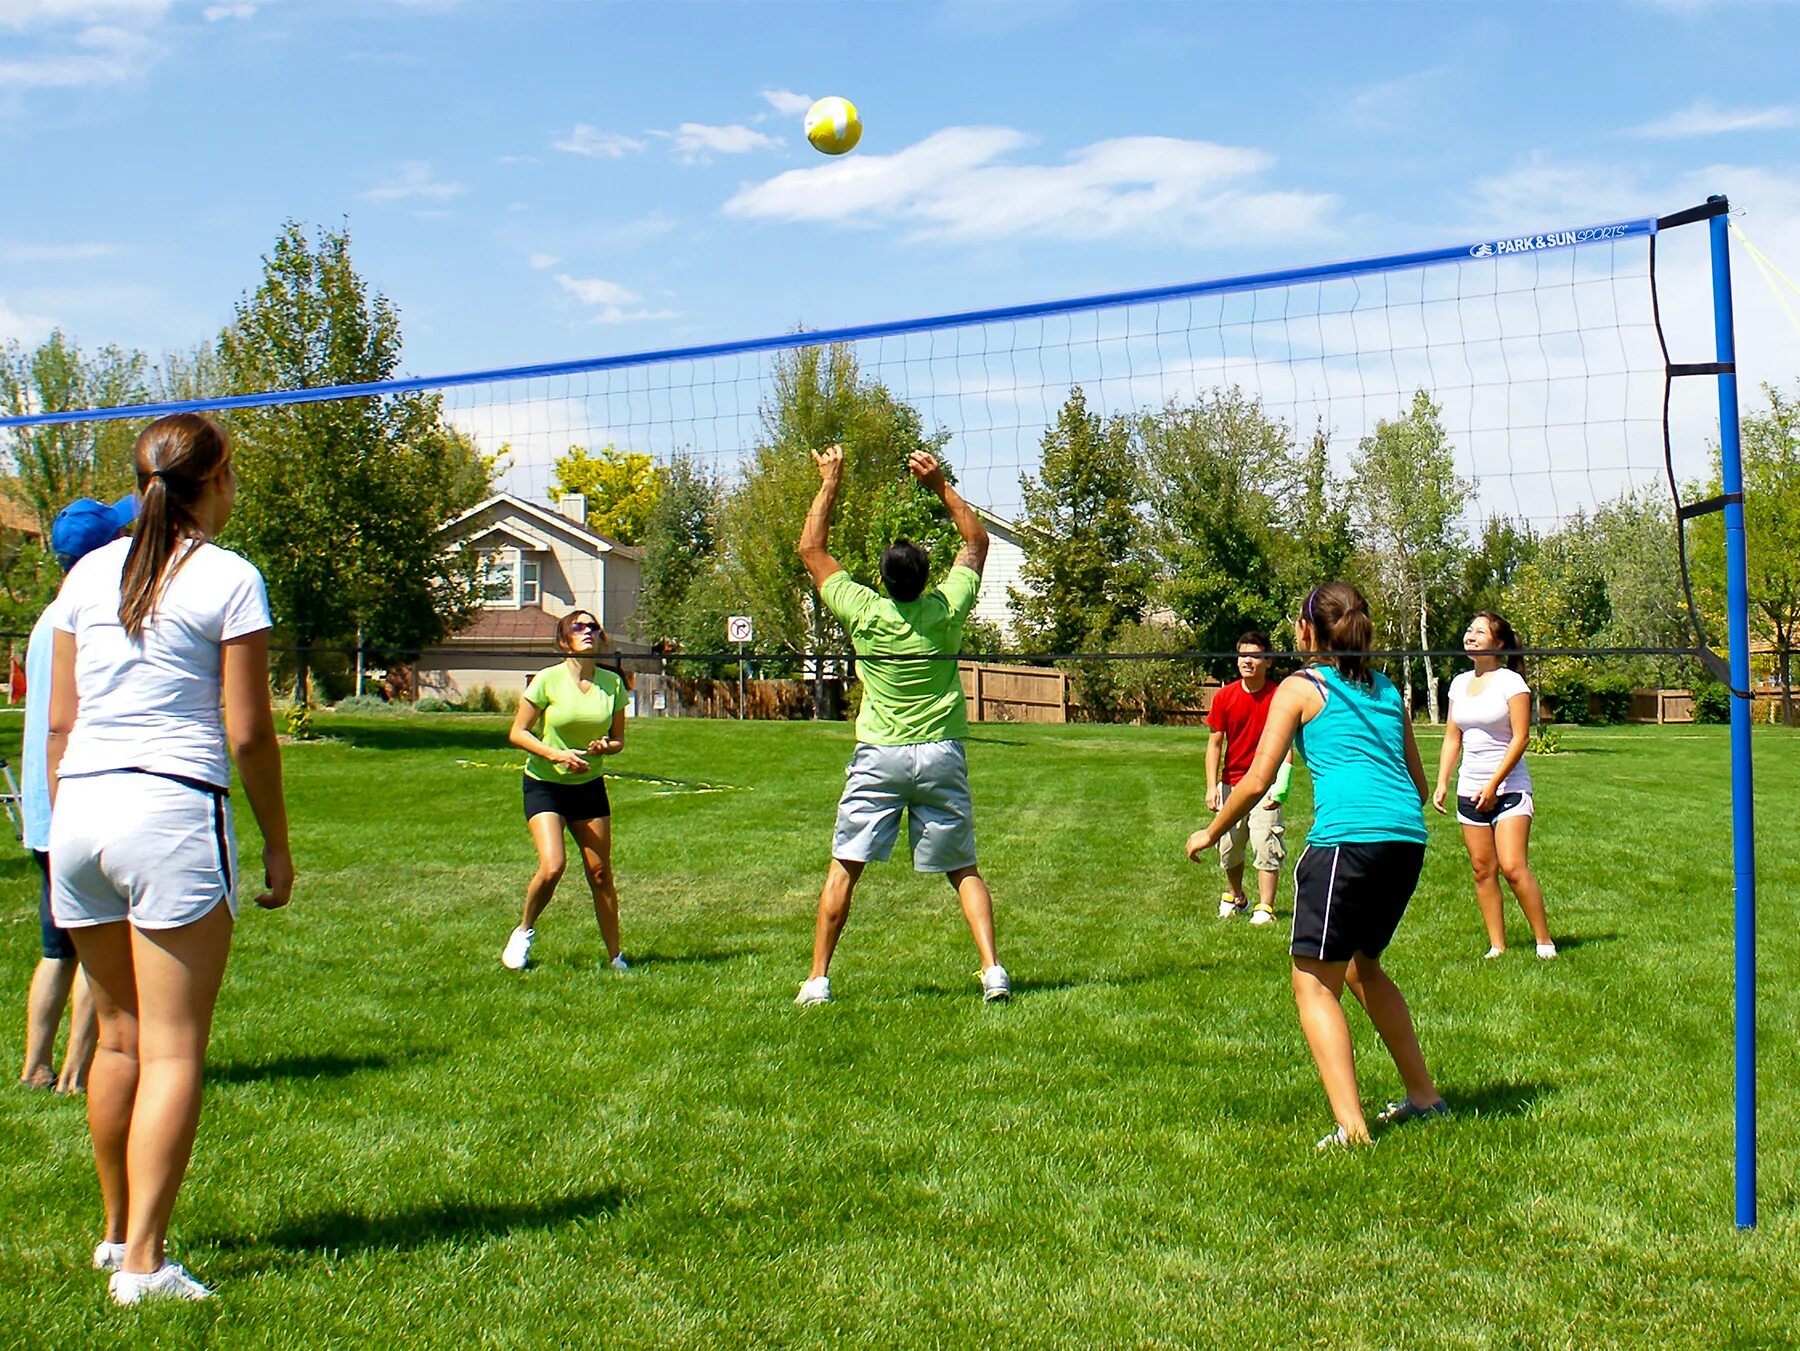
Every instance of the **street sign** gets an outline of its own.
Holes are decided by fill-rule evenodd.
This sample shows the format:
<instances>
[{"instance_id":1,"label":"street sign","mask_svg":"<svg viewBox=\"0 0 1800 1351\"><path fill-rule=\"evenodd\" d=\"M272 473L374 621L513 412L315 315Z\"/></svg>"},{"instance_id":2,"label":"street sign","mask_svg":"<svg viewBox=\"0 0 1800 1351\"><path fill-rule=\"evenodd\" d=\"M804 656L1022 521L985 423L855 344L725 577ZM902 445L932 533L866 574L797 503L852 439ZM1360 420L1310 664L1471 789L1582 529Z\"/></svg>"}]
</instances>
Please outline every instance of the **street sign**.
<instances>
[{"instance_id":1,"label":"street sign","mask_svg":"<svg viewBox=\"0 0 1800 1351\"><path fill-rule=\"evenodd\" d=\"M727 641L734 644L747 644L753 641L753 621L751 616L735 615L727 617Z\"/></svg>"}]
</instances>

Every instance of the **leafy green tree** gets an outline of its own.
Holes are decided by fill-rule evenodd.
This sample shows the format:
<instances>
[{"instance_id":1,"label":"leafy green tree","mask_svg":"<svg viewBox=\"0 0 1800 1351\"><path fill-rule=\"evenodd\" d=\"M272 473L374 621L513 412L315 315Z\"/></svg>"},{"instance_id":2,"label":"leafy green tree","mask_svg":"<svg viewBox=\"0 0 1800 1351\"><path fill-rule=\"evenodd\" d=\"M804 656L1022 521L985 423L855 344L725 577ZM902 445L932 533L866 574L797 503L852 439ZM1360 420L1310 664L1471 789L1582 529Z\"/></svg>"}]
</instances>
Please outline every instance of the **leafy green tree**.
<instances>
[{"instance_id":1,"label":"leafy green tree","mask_svg":"<svg viewBox=\"0 0 1800 1351\"><path fill-rule=\"evenodd\" d=\"M1792 699L1792 659L1800 626L1800 385L1791 396L1770 385L1763 386L1768 409L1741 418L1748 594L1752 635L1773 647L1783 698L1783 721L1795 725L1795 709ZM1700 600L1722 630L1726 603L1724 526L1722 513L1713 513L1694 522L1691 568ZM1705 496L1722 492L1722 471L1716 468Z\"/></svg>"},{"instance_id":2,"label":"leafy green tree","mask_svg":"<svg viewBox=\"0 0 1800 1351\"><path fill-rule=\"evenodd\" d=\"M1539 540L1527 523L1503 515L1484 520L1480 536L1463 560L1454 594L1454 606L1460 621L1480 611L1500 612L1518 627L1518 622L1508 609L1510 591L1522 568L1538 554Z\"/></svg>"},{"instance_id":3,"label":"leafy green tree","mask_svg":"<svg viewBox=\"0 0 1800 1351\"><path fill-rule=\"evenodd\" d=\"M1396 420L1379 420L1373 433L1362 440L1352 462L1352 510L1356 528L1396 619L1405 613L1423 652L1431 647L1432 592L1452 573L1465 548L1461 516L1473 493L1473 485L1456 474L1453 449L1441 420L1443 410L1422 390L1415 393L1408 411ZM1439 722L1437 664L1425 658L1423 665L1430 721ZM1411 701L1411 656L1403 659L1404 687ZM1390 632L1403 632L1396 622Z\"/></svg>"},{"instance_id":4,"label":"leafy green tree","mask_svg":"<svg viewBox=\"0 0 1800 1351\"><path fill-rule=\"evenodd\" d=\"M411 394L280 406L237 412L230 419L242 487L225 540L257 562L266 580L279 634L296 647L295 698L306 701L314 647L363 639L372 646L402 653L439 640L466 622L480 602L475 558L467 549L447 556L435 539L437 525L487 494L484 464L470 439L444 424L436 395ZM298 223L288 222L265 260L262 282L236 305L234 323L220 336L218 354L226 384L234 391L308 388L389 379L399 366L401 342L399 315L386 297L369 289L352 264L348 232L321 231L313 241Z\"/></svg>"},{"instance_id":5,"label":"leafy green tree","mask_svg":"<svg viewBox=\"0 0 1800 1351\"><path fill-rule=\"evenodd\" d=\"M1307 446L1295 454L1281 499L1277 565L1281 603L1278 624L1271 625L1270 632L1286 627L1291 635L1291 621L1305 595L1315 586L1330 580L1353 578L1357 551L1347 486L1339 481L1331 469L1326 428L1318 426Z\"/></svg>"},{"instance_id":6,"label":"leafy green tree","mask_svg":"<svg viewBox=\"0 0 1800 1351\"><path fill-rule=\"evenodd\" d=\"M56 514L73 498L89 496L111 501L134 488L133 451L137 426L124 420L75 423L10 430L4 447L13 473L7 488L18 503L35 516L45 542ZM30 353L12 342L0 357L0 406L9 415L114 407L146 402L146 358L110 345L88 356L59 330Z\"/></svg>"},{"instance_id":7,"label":"leafy green tree","mask_svg":"<svg viewBox=\"0 0 1800 1351\"><path fill-rule=\"evenodd\" d=\"M1172 403L1138 420L1162 596L1204 648L1229 652L1245 627L1275 628L1286 609L1278 565L1284 502L1295 475L1291 431L1267 414L1258 400L1235 386L1203 394L1190 403Z\"/></svg>"},{"instance_id":8,"label":"leafy green tree","mask_svg":"<svg viewBox=\"0 0 1800 1351\"><path fill-rule=\"evenodd\" d=\"M1026 554L1021 570L1024 589L1012 591L1009 602L1025 645L1039 651L1068 651L1106 642L1121 626L1143 617L1152 573L1145 523L1139 509L1145 492L1128 422L1121 418L1105 419L1088 409L1083 389L1075 386L1042 439L1039 473L1020 477L1024 511L1020 526Z\"/></svg>"},{"instance_id":9,"label":"leafy green tree","mask_svg":"<svg viewBox=\"0 0 1800 1351\"><path fill-rule=\"evenodd\" d=\"M695 457L679 453L666 468L659 471L660 484L647 517L642 542L645 552L638 620L642 635L652 643L680 643L685 626L683 616L696 583L714 567L723 490L715 474Z\"/></svg>"},{"instance_id":10,"label":"leafy green tree","mask_svg":"<svg viewBox=\"0 0 1800 1351\"><path fill-rule=\"evenodd\" d=\"M587 524L597 532L632 546L644 540L662 482L651 455L621 449L609 444L592 454L577 445L556 460L554 467L555 480L551 493L553 501L572 491L585 497Z\"/></svg>"}]
</instances>

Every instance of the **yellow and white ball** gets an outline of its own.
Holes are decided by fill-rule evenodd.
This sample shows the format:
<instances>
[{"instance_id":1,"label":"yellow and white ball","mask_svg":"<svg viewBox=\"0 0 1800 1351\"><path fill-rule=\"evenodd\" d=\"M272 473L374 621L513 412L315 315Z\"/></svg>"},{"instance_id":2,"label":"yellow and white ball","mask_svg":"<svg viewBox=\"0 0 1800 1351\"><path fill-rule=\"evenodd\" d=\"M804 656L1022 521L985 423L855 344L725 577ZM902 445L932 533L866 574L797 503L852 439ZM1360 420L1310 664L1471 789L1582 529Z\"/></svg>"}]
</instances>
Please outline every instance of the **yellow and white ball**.
<instances>
[{"instance_id":1,"label":"yellow and white ball","mask_svg":"<svg viewBox=\"0 0 1800 1351\"><path fill-rule=\"evenodd\" d=\"M806 137L815 149L829 155L841 155L853 149L859 141L862 129L860 117L854 104L842 97L830 96L816 100L805 116L804 126Z\"/></svg>"}]
</instances>

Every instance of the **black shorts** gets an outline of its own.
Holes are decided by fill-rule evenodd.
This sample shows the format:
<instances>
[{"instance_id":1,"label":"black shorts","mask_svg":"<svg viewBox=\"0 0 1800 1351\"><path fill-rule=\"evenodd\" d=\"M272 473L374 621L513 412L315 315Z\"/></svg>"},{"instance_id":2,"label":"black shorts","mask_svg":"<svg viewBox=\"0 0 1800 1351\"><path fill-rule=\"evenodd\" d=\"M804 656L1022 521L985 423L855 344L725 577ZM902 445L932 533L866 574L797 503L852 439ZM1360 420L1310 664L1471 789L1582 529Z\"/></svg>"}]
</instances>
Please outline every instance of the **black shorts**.
<instances>
[{"instance_id":1,"label":"black shorts","mask_svg":"<svg viewBox=\"0 0 1800 1351\"><path fill-rule=\"evenodd\" d=\"M554 813L568 823L610 818L610 805L603 775L581 783L555 783L523 776L524 813L527 821L542 813Z\"/></svg>"},{"instance_id":2,"label":"black shorts","mask_svg":"<svg viewBox=\"0 0 1800 1351\"><path fill-rule=\"evenodd\" d=\"M1423 867L1425 844L1409 841L1380 841L1308 847L1295 871L1295 911L1291 955L1329 962L1346 962L1358 953L1377 958L1390 942L1416 888Z\"/></svg>"},{"instance_id":3,"label":"black shorts","mask_svg":"<svg viewBox=\"0 0 1800 1351\"><path fill-rule=\"evenodd\" d=\"M40 931L42 956L49 960L68 960L76 958L77 954L73 940L67 931L56 925L51 910L49 872L49 857L47 851L31 850L42 874L42 886L40 896Z\"/></svg>"}]
</instances>

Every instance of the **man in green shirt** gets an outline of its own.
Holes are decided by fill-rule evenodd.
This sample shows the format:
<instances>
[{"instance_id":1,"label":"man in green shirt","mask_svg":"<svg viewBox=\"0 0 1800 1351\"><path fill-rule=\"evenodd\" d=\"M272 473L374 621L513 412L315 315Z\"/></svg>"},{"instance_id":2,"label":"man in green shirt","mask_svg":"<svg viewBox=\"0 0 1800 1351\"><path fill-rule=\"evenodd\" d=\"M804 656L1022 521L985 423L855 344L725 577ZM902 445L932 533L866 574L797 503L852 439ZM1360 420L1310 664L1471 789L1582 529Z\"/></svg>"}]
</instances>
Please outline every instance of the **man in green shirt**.
<instances>
[{"instance_id":1,"label":"man in green shirt","mask_svg":"<svg viewBox=\"0 0 1800 1351\"><path fill-rule=\"evenodd\" d=\"M920 450L909 457L908 467L918 481L941 498L964 544L944 582L927 589L929 559L923 548L904 538L887 547L879 566L887 597L853 580L828 551L829 528L844 465L842 446L813 453L822 479L799 542L799 552L820 592L822 603L843 623L859 656L926 659L862 662L863 700L857 723L857 741L839 808L832 859L819 903L812 968L796 999L802 1007L831 1000L828 967L848 915L852 894L866 863L890 858L905 811L916 871L944 873L955 890L979 952L983 998L991 1002L1009 998L1009 977L996 958L991 895L976 866L972 805L962 740L967 734L967 712L956 662L929 658L958 652L965 622L976 600L989 536L971 507L948 483L935 457Z\"/></svg>"}]
</instances>

